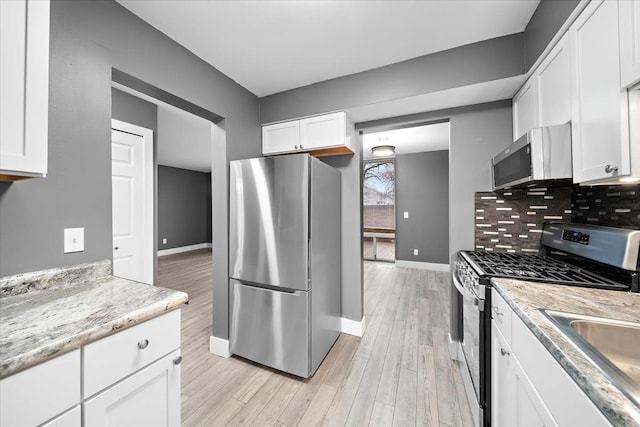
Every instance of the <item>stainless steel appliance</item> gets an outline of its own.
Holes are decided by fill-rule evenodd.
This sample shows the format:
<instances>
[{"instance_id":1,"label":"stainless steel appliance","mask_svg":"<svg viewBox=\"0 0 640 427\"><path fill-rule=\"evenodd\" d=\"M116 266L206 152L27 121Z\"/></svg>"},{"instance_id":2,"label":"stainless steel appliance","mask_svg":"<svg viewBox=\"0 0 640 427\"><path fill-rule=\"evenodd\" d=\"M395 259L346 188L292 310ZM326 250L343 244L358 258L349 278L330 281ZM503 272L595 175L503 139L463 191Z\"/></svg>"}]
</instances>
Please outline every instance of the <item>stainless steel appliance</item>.
<instances>
[{"instance_id":1,"label":"stainless steel appliance","mask_svg":"<svg viewBox=\"0 0 640 427\"><path fill-rule=\"evenodd\" d=\"M464 376L467 386L468 399L476 415L476 425L491 426L491 313L488 309L491 305L490 281L494 276L536 282L545 282L563 285L590 287L615 291L640 292L640 231L576 224L547 223L544 227L541 243L544 249L542 256L478 251L459 251L455 265L453 279L454 284L463 297L463 322L462 347L467 369Z\"/></svg>"},{"instance_id":2,"label":"stainless steel appliance","mask_svg":"<svg viewBox=\"0 0 640 427\"><path fill-rule=\"evenodd\" d=\"M515 187L534 187L540 185L548 186L554 184L569 183L572 177L571 127L569 123L565 124L532 129L492 159L492 184L494 190Z\"/></svg>"},{"instance_id":3,"label":"stainless steel appliance","mask_svg":"<svg viewBox=\"0 0 640 427\"><path fill-rule=\"evenodd\" d=\"M229 274L230 352L268 366L303 377L309 377L314 373L338 337L341 305L341 232L339 221L341 214L341 180L339 171L306 154L291 155L233 161L230 165Z\"/></svg>"}]
</instances>

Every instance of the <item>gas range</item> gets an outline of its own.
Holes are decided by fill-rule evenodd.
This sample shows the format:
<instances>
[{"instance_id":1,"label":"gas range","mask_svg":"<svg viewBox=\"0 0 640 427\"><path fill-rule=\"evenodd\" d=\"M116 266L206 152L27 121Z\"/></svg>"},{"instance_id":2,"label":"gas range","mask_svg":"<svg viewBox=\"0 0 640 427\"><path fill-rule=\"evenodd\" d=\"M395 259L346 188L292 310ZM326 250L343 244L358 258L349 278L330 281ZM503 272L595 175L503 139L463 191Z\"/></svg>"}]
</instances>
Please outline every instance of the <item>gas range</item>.
<instances>
[{"instance_id":1,"label":"gas range","mask_svg":"<svg viewBox=\"0 0 640 427\"><path fill-rule=\"evenodd\" d=\"M463 374L463 380L472 384L466 388L477 426L490 426L491 414L491 309L491 278L497 277L515 279L530 282L544 282L562 285L588 287L618 291L638 292L640 271L639 253L640 249L640 231L576 224L547 223L544 227L541 240L544 256L480 251L460 251L456 260L452 280L462 297L462 321L461 347L469 375Z\"/></svg>"},{"instance_id":2,"label":"gas range","mask_svg":"<svg viewBox=\"0 0 640 427\"><path fill-rule=\"evenodd\" d=\"M605 269L594 264L590 270L550 256L543 256L507 253L498 253L478 251L461 251L461 255L472 267L480 277L496 277L538 282L552 283L567 285L626 291L638 291L631 279L627 280L623 277L611 278L609 274L610 269ZM600 268L607 271L599 271Z\"/></svg>"},{"instance_id":3,"label":"gas range","mask_svg":"<svg viewBox=\"0 0 640 427\"><path fill-rule=\"evenodd\" d=\"M549 223L545 225L542 241L545 256L479 251L460 251L455 270L462 282L475 292L481 298L485 297L483 290L477 287L481 284L487 286L491 277L496 277L613 290L639 292L639 276L640 268L639 261L640 231L588 225Z\"/></svg>"}]
</instances>

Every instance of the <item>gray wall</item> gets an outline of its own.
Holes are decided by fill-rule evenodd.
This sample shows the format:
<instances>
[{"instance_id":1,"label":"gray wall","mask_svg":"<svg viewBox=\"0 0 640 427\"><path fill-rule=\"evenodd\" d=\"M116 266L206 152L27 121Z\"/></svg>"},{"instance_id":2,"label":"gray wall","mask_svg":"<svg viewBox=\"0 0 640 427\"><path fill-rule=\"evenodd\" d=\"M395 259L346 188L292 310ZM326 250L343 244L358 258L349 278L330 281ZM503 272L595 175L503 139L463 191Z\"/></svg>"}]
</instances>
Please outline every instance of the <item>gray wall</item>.
<instances>
[{"instance_id":1,"label":"gray wall","mask_svg":"<svg viewBox=\"0 0 640 427\"><path fill-rule=\"evenodd\" d=\"M442 150L396 156L396 259L401 260L445 264L449 264L449 150ZM418 256L413 256L413 249L418 249ZM406 210L409 214L408 219L402 216Z\"/></svg>"},{"instance_id":2,"label":"gray wall","mask_svg":"<svg viewBox=\"0 0 640 427\"><path fill-rule=\"evenodd\" d=\"M541 0L541 1L525 29L524 34L524 50L526 71L530 69L554 36L569 16L580 2L580 0Z\"/></svg>"},{"instance_id":3,"label":"gray wall","mask_svg":"<svg viewBox=\"0 0 640 427\"><path fill-rule=\"evenodd\" d=\"M362 203L361 178L361 150L357 150L355 154L351 155L324 157L321 160L339 170L341 174L341 217L340 221L341 231L341 252L342 282L341 297L342 317L357 321L362 320L364 311L362 285L363 272L361 235L362 221L361 209Z\"/></svg>"},{"instance_id":4,"label":"gray wall","mask_svg":"<svg viewBox=\"0 0 640 427\"><path fill-rule=\"evenodd\" d=\"M149 129L153 130L154 134L154 148L157 144L157 135L158 123L157 114L158 110L157 105L114 88L111 89L111 104L112 118Z\"/></svg>"},{"instance_id":5,"label":"gray wall","mask_svg":"<svg viewBox=\"0 0 640 427\"><path fill-rule=\"evenodd\" d=\"M158 165L158 225L157 244L159 250L192 245L210 242L211 206L210 174L202 172ZM163 238L167 238L167 244L162 243Z\"/></svg>"},{"instance_id":6,"label":"gray wall","mask_svg":"<svg viewBox=\"0 0 640 427\"><path fill-rule=\"evenodd\" d=\"M265 97L260 100L261 105L260 120L265 123L372 104L478 83L491 81L524 74L523 47L522 33L476 43L416 58L406 61L367 71L318 83Z\"/></svg>"},{"instance_id":7,"label":"gray wall","mask_svg":"<svg viewBox=\"0 0 640 427\"><path fill-rule=\"evenodd\" d=\"M227 188L228 160L257 156L261 154L258 98L169 38L132 14L114 1L73 1L53 0L51 6L49 132L49 175L45 178L0 185L0 276L107 259L111 259L111 168L110 161L111 69L116 68L209 110L226 118L220 125L226 130L226 144L220 141L214 148L213 191L215 200L220 202L215 208L214 252L221 254L214 259L214 311L213 334L224 339L228 338L227 233ZM63 232L64 227L85 227L85 252L62 254Z\"/></svg>"}]
</instances>

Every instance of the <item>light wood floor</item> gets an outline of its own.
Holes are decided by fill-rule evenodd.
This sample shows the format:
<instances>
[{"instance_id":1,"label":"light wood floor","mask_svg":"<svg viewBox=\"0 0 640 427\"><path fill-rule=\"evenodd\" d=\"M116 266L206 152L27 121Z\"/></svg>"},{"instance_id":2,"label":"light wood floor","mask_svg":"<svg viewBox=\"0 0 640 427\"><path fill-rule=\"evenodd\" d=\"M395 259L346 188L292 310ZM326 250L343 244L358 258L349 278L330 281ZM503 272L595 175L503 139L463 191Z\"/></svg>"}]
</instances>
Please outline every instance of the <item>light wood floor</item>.
<instances>
[{"instance_id":1,"label":"light wood floor","mask_svg":"<svg viewBox=\"0 0 640 427\"><path fill-rule=\"evenodd\" d=\"M366 331L363 338L342 334L313 377L305 380L269 369L236 357L225 359L209 353L208 348L212 317L212 270L210 249L159 258L159 285L189 292L190 301L182 312L182 426L252 425L257 426L310 426L315 425L338 426L473 426L457 364L448 358L446 337L449 323L449 288L447 275L435 272L396 268L392 264L367 262L364 266Z\"/></svg>"}]
</instances>

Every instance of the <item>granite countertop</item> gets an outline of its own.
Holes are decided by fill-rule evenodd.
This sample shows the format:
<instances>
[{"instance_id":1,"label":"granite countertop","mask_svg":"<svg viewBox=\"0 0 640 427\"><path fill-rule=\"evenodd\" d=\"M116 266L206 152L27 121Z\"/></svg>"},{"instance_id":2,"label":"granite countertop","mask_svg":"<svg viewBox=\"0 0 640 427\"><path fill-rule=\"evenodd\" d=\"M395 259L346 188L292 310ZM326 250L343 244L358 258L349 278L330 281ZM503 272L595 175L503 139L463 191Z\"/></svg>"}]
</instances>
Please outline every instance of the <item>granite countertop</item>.
<instances>
[{"instance_id":1,"label":"granite countertop","mask_svg":"<svg viewBox=\"0 0 640 427\"><path fill-rule=\"evenodd\" d=\"M497 291L556 360L613 425L640 426L640 409L618 389L561 333L537 310L541 308L640 323L640 294L546 284L507 279L493 278L492 283Z\"/></svg>"},{"instance_id":2,"label":"granite countertop","mask_svg":"<svg viewBox=\"0 0 640 427\"><path fill-rule=\"evenodd\" d=\"M40 273L37 280L22 275L0 280L0 359L0 379L65 353L139 323L178 308L189 300L186 293L105 275L112 271L101 262L97 269L92 266L90 274L78 273L69 275L69 270L49 270L49 275ZM68 283L64 283L63 277L68 277Z\"/></svg>"}]
</instances>

